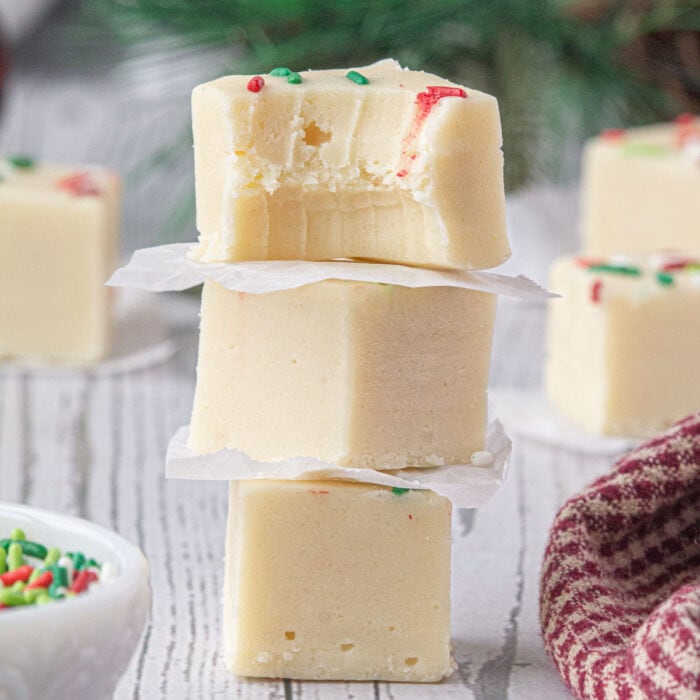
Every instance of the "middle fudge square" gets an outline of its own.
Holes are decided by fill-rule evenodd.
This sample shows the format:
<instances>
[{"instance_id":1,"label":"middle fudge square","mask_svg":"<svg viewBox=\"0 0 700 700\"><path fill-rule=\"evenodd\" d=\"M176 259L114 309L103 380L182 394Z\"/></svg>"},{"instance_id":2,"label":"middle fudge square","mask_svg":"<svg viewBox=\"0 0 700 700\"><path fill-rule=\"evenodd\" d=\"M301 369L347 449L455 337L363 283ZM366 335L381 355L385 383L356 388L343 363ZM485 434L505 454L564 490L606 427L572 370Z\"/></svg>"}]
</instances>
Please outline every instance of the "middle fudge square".
<instances>
[{"instance_id":1,"label":"middle fudge square","mask_svg":"<svg viewBox=\"0 0 700 700\"><path fill-rule=\"evenodd\" d=\"M256 295L231 291L211 281L205 283L202 301L200 347L189 447L196 453L208 453L227 448L240 449L259 461L277 461L299 456L314 457L347 467L393 469L409 466L427 467L468 462L474 452L484 449L487 414L486 394L495 306L494 294L451 287L408 288L376 283L327 280L294 289Z\"/></svg>"},{"instance_id":2,"label":"middle fudge square","mask_svg":"<svg viewBox=\"0 0 700 700\"><path fill-rule=\"evenodd\" d=\"M225 661L234 673L251 676L341 680L436 681L451 673L450 640L450 547L451 505L447 499L429 491L394 489L373 485L334 481L328 482L256 480L231 483L224 593Z\"/></svg>"}]
</instances>

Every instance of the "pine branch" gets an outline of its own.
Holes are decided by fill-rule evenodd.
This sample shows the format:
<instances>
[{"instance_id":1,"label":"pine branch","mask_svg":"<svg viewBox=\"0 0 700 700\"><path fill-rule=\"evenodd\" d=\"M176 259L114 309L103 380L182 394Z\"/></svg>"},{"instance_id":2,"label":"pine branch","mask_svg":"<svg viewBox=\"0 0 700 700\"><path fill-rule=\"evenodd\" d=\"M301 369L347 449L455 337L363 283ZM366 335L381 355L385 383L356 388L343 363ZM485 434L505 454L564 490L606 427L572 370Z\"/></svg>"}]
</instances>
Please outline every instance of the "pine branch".
<instances>
[{"instance_id":1,"label":"pine branch","mask_svg":"<svg viewBox=\"0 0 700 700\"><path fill-rule=\"evenodd\" d=\"M663 91L635 74L621 59L625 48L651 31L700 27L697 0L649 0L644 11L624 0L415 0L408 4L403 0L249 0L90 0L85 6L89 17L126 43L149 42L171 31L185 44L244 47L244 58L212 69L212 78L227 72L265 72L278 64L298 69L359 65L391 55L412 68L424 69L496 94L501 102L507 156L507 179L510 187L520 186L535 177L558 178L566 174L566 165L555 151L594 133L604 126L638 123L672 116L676 106ZM533 147L545 142L547 149Z\"/></svg>"}]
</instances>

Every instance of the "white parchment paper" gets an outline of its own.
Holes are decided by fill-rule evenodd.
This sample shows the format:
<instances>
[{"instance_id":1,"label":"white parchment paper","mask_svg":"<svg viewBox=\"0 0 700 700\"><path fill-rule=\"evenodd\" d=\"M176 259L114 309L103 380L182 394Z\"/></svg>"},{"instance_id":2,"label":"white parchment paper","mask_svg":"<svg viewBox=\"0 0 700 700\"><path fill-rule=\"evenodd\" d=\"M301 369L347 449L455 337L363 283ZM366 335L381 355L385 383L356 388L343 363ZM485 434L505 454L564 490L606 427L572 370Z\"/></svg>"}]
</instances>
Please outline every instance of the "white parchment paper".
<instances>
[{"instance_id":1,"label":"white parchment paper","mask_svg":"<svg viewBox=\"0 0 700 700\"><path fill-rule=\"evenodd\" d=\"M638 438L593 435L583 432L560 415L550 403L541 389L527 390L514 390L490 389L489 394L490 412L498 415L509 432L552 445L592 455L607 455L616 456L641 444L642 440Z\"/></svg>"},{"instance_id":2,"label":"white parchment paper","mask_svg":"<svg viewBox=\"0 0 700 700\"><path fill-rule=\"evenodd\" d=\"M239 450L223 450L204 455L195 455L188 449L189 426L181 427L169 442L166 459L166 478L206 480L292 479L305 480L342 480L413 489L428 489L448 498L455 506L463 508L476 508L493 496L506 479L511 448L511 442L499 422L495 420L489 427L485 449L494 457L491 467L476 467L472 465L453 465L431 468L412 468L390 471L341 467L315 458L300 457L278 462L258 462Z\"/></svg>"},{"instance_id":3,"label":"white parchment paper","mask_svg":"<svg viewBox=\"0 0 700 700\"><path fill-rule=\"evenodd\" d=\"M328 279L360 281L390 284L408 287L447 286L470 289L528 299L546 299L554 296L524 276L511 277L483 271L457 271L410 267L401 265L346 261L315 262L311 261L263 261L228 263L200 263L187 256L193 243L167 245L137 250L128 264L115 272L108 282L110 286L131 287L154 292L183 290L200 284L208 279L219 283L230 290L256 294L291 289Z\"/></svg>"}]
</instances>

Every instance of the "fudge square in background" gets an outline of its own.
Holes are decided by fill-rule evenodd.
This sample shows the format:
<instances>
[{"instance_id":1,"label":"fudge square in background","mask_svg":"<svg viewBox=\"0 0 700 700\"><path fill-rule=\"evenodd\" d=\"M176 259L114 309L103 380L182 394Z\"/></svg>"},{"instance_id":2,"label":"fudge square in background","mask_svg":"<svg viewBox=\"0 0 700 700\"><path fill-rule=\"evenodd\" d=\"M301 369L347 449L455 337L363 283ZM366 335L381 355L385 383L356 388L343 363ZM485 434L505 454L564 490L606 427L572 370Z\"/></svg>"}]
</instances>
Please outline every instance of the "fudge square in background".
<instances>
[{"instance_id":1,"label":"fudge square in background","mask_svg":"<svg viewBox=\"0 0 700 700\"><path fill-rule=\"evenodd\" d=\"M84 363L99 360L107 353L110 330L109 291L104 285L117 264L120 188L118 178L111 173L95 168L86 169L35 163L23 156L0 163L0 328L0 357L13 357L44 361Z\"/></svg>"},{"instance_id":2,"label":"fudge square in background","mask_svg":"<svg viewBox=\"0 0 700 700\"><path fill-rule=\"evenodd\" d=\"M505 226L502 139L497 99L427 73L404 70L392 59L354 70L323 70L294 73L282 68L263 76L227 76L195 87L192 98L199 247L193 255L202 261L213 261L360 258L416 265L458 268L491 268L505 261L510 253Z\"/></svg>"},{"instance_id":3,"label":"fudge square in background","mask_svg":"<svg viewBox=\"0 0 700 700\"><path fill-rule=\"evenodd\" d=\"M306 679L410 681L437 681L453 672L450 654L450 551L451 503L446 499L426 490L407 490L338 481L323 482L258 480L231 482L224 591L225 660L230 669L238 675Z\"/></svg>"},{"instance_id":4,"label":"fudge square in background","mask_svg":"<svg viewBox=\"0 0 700 700\"><path fill-rule=\"evenodd\" d=\"M647 436L662 430L684 416L700 409L700 255L656 254L599 259L563 258L555 262L551 275L550 288L563 296L550 302L546 375L547 392L555 407L580 427L593 433L627 436Z\"/></svg>"},{"instance_id":5,"label":"fudge square in background","mask_svg":"<svg viewBox=\"0 0 700 700\"><path fill-rule=\"evenodd\" d=\"M395 469L407 466L425 467L469 463L472 453L484 449L487 417L486 395L496 295L452 287L409 288L378 283L326 280L294 289L255 295L231 291L212 281L205 282L202 299L200 344L196 386L189 444L194 453L208 453L227 448L239 449L259 461L277 461L304 455L355 468Z\"/></svg>"},{"instance_id":6,"label":"fudge square in background","mask_svg":"<svg viewBox=\"0 0 700 700\"><path fill-rule=\"evenodd\" d=\"M591 255L621 254L669 249L700 252L700 119L685 114L674 123L634 129L607 131L587 144L584 155L581 200L581 230L584 253Z\"/></svg>"}]
</instances>

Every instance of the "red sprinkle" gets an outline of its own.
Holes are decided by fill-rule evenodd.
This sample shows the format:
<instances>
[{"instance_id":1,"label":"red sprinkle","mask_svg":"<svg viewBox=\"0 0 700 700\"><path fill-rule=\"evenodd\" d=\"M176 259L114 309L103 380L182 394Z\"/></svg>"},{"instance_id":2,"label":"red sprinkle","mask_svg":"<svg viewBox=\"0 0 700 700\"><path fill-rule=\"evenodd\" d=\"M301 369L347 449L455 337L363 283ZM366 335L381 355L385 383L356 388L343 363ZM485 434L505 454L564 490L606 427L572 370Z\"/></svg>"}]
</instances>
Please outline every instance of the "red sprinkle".
<instances>
[{"instance_id":1,"label":"red sprinkle","mask_svg":"<svg viewBox=\"0 0 700 700\"><path fill-rule=\"evenodd\" d=\"M261 91L265 84L264 78L258 75L253 77L248 81L247 86L247 90L254 93L257 93Z\"/></svg>"},{"instance_id":2,"label":"red sprinkle","mask_svg":"<svg viewBox=\"0 0 700 700\"><path fill-rule=\"evenodd\" d=\"M602 289L602 280L596 280L591 287L591 294L590 298L593 303L600 303L601 299Z\"/></svg>"},{"instance_id":3,"label":"red sprinkle","mask_svg":"<svg viewBox=\"0 0 700 700\"><path fill-rule=\"evenodd\" d=\"M69 590L74 593L79 594L83 592L88 588L90 584L98 580L97 576L94 572L87 569L79 570L75 575L74 580Z\"/></svg>"},{"instance_id":4,"label":"red sprinkle","mask_svg":"<svg viewBox=\"0 0 700 700\"><path fill-rule=\"evenodd\" d=\"M661 269L664 271L668 271L679 270L683 269L693 262L684 260L682 261L676 261L667 263L663 265Z\"/></svg>"},{"instance_id":5,"label":"red sprinkle","mask_svg":"<svg viewBox=\"0 0 700 700\"><path fill-rule=\"evenodd\" d=\"M416 100L419 105L431 107L444 97L457 97L466 98L467 94L465 90L459 87L439 86L428 86L425 91L418 94Z\"/></svg>"},{"instance_id":6,"label":"red sprinkle","mask_svg":"<svg viewBox=\"0 0 700 700\"><path fill-rule=\"evenodd\" d=\"M675 139L678 147L684 147L689 141L700 140L700 128L696 126L694 122L685 123L679 124L676 133L676 137Z\"/></svg>"},{"instance_id":7,"label":"red sprinkle","mask_svg":"<svg viewBox=\"0 0 700 700\"><path fill-rule=\"evenodd\" d=\"M607 140L614 141L618 141L623 139L626 135L626 130L619 128L611 128L609 129L604 129L600 134L602 138Z\"/></svg>"},{"instance_id":8,"label":"red sprinkle","mask_svg":"<svg viewBox=\"0 0 700 700\"><path fill-rule=\"evenodd\" d=\"M574 260L578 266L587 268L593 266L597 265L604 264L604 260L600 259L594 259L577 256Z\"/></svg>"},{"instance_id":9,"label":"red sprinkle","mask_svg":"<svg viewBox=\"0 0 700 700\"><path fill-rule=\"evenodd\" d=\"M690 113L684 113L679 115L675 118L674 123L678 125L685 125L692 124L696 118L694 114Z\"/></svg>"},{"instance_id":10,"label":"red sprinkle","mask_svg":"<svg viewBox=\"0 0 700 700\"><path fill-rule=\"evenodd\" d=\"M412 147L424 123L436 103L441 99L447 97L454 97L467 98L467 94L464 88L444 86L428 86L424 91L417 94L415 102L417 106L412 125L403 142L401 156L401 166L396 173L397 177L405 177L408 173L410 162L416 158L416 154L411 153Z\"/></svg>"},{"instance_id":11,"label":"red sprinkle","mask_svg":"<svg viewBox=\"0 0 700 700\"><path fill-rule=\"evenodd\" d=\"M26 583L34 570L32 566L28 565L23 565L0 576L0 580L4 586L10 586L19 581Z\"/></svg>"},{"instance_id":12,"label":"red sprinkle","mask_svg":"<svg viewBox=\"0 0 700 700\"><path fill-rule=\"evenodd\" d=\"M60 189L64 190L75 196L99 196L101 191L88 172L79 172L56 181L56 186Z\"/></svg>"},{"instance_id":13,"label":"red sprinkle","mask_svg":"<svg viewBox=\"0 0 700 700\"><path fill-rule=\"evenodd\" d=\"M329 490L319 490L309 489L309 493L316 495L325 495L329 494Z\"/></svg>"},{"instance_id":14,"label":"red sprinkle","mask_svg":"<svg viewBox=\"0 0 700 700\"><path fill-rule=\"evenodd\" d=\"M26 586L25 590L29 590L37 588L48 588L52 584L53 580L53 573L50 571L45 571L38 576L34 581Z\"/></svg>"},{"instance_id":15,"label":"red sprinkle","mask_svg":"<svg viewBox=\"0 0 700 700\"><path fill-rule=\"evenodd\" d=\"M413 517L410 513L408 516L409 520L413 520Z\"/></svg>"}]
</instances>

